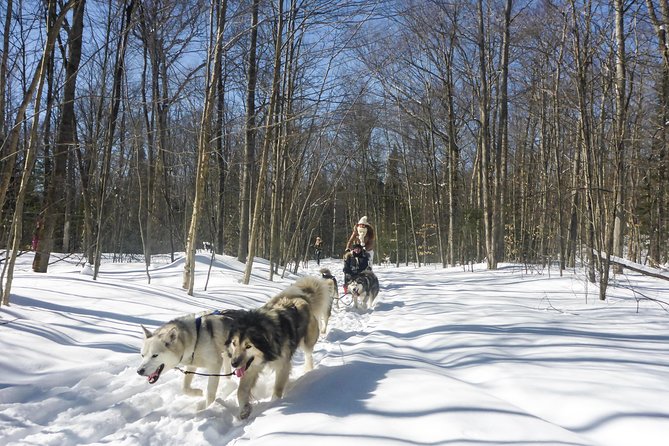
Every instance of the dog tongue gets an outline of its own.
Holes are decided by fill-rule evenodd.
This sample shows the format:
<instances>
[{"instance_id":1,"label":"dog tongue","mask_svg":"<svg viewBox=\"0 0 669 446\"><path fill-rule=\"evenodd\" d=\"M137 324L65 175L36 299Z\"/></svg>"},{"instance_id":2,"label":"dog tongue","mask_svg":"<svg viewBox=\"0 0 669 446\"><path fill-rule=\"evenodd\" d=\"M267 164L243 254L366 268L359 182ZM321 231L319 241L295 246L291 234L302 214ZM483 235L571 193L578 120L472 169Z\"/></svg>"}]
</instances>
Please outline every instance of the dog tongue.
<instances>
[{"instance_id":1,"label":"dog tongue","mask_svg":"<svg viewBox=\"0 0 669 446\"><path fill-rule=\"evenodd\" d=\"M159 374L158 370L148 376L148 382L151 384L155 383L158 379L159 378Z\"/></svg>"},{"instance_id":2,"label":"dog tongue","mask_svg":"<svg viewBox=\"0 0 669 446\"><path fill-rule=\"evenodd\" d=\"M239 378L241 378L245 373L247 368L243 367L235 370L235 375Z\"/></svg>"}]
</instances>

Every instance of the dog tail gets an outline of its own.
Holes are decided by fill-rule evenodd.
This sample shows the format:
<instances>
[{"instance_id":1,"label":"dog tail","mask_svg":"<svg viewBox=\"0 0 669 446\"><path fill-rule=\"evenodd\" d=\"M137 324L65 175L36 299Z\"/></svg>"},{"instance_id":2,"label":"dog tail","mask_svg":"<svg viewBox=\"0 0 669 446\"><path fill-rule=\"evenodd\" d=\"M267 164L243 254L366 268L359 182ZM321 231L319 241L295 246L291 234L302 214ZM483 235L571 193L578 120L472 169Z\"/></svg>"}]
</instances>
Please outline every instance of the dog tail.
<instances>
[{"instance_id":1,"label":"dog tail","mask_svg":"<svg viewBox=\"0 0 669 446\"><path fill-rule=\"evenodd\" d=\"M319 272L320 272L323 279L327 281L327 280L331 280L333 283L334 289L334 293L337 294L338 292L337 287L338 287L336 278L331 272L328 268L321 268Z\"/></svg>"},{"instance_id":2,"label":"dog tail","mask_svg":"<svg viewBox=\"0 0 669 446\"><path fill-rule=\"evenodd\" d=\"M308 302L312 313L317 318L321 318L327 313L331 303L331 297L326 280L318 277L306 276L298 279L291 287L297 288L299 296L303 299Z\"/></svg>"}]
</instances>

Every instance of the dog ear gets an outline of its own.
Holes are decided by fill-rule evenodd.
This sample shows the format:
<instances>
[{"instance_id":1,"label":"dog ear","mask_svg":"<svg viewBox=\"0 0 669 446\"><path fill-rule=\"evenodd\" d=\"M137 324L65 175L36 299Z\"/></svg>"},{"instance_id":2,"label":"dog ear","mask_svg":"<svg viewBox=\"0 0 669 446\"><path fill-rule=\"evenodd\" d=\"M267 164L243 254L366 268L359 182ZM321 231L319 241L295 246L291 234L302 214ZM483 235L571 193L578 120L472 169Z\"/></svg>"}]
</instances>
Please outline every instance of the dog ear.
<instances>
[{"instance_id":1,"label":"dog ear","mask_svg":"<svg viewBox=\"0 0 669 446\"><path fill-rule=\"evenodd\" d=\"M145 327L141 324L140 323L141 329L142 327L144 333L145 339L147 339L153 336L153 333L151 332Z\"/></svg>"},{"instance_id":2,"label":"dog ear","mask_svg":"<svg viewBox=\"0 0 669 446\"><path fill-rule=\"evenodd\" d=\"M176 327L173 327L169 332L167 337L168 341L166 341L170 344L176 341L178 336L178 332Z\"/></svg>"}]
</instances>

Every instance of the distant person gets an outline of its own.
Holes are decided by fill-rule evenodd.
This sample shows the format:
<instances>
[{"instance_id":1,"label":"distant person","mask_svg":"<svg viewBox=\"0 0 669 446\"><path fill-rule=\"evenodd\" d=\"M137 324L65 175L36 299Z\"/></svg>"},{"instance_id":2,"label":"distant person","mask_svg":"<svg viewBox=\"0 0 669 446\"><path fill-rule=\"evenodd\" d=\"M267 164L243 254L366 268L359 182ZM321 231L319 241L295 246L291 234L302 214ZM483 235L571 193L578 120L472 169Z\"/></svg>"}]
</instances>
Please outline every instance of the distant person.
<instances>
[{"instance_id":1,"label":"distant person","mask_svg":"<svg viewBox=\"0 0 669 446\"><path fill-rule=\"evenodd\" d=\"M375 243L375 231L372 225L368 223L368 219L367 216L363 216L354 227L346 246L347 252L355 244L361 244L369 259L369 265L371 266L373 262Z\"/></svg>"},{"instance_id":2,"label":"distant person","mask_svg":"<svg viewBox=\"0 0 669 446\"><path fill-rule=\"evenodd\" d=\"M318 265L320 265L321 254L322 252L323 243L322 239L318 236L317 236L314 243L313 248L314 246L314 253L316 258L317 264Z\"/></svg>"}]
</instances>

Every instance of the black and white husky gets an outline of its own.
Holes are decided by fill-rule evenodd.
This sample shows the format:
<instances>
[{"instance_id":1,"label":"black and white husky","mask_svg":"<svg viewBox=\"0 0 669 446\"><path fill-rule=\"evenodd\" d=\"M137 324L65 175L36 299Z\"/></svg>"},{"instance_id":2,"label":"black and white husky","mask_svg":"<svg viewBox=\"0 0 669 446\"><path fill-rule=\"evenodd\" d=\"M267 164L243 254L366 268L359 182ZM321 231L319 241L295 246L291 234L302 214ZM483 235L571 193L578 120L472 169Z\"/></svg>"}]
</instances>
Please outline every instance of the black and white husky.
<instances>
[{"instance_id":1,"label":"black and white husky","mask_svg":"<svg viewBox=\"0 0 669 446\"><path fill-rule=\"evenodd\" d=\"M291 370L291 359L297 348L301 347L305 355L304 369L309 372L313 367L313 349L319 335L319 321L330 306L330 294L327 283L323 279L315 277L303 277L274 297L262 307L247 311L234 318L227 344L227 354L240 380L238 389L239 419L245 419L251 414L250 395L261 371L266 367L272 368L276 373L273 394L273 398L282 398Z\"/></svg>"},{"instance_id":2,"label":"black and white husky","mask_svg":"<svg viewBox=\"0 0 669 446\"><path fill-rule=\"evenodd\" d=\"M348 283L348 289L352 294L354 301L354 307L359 309L359 300L361 300L363 310L364 309L371 308L379 292L379 281L375 274L370 270L365 270Z\"/></svg>"},{"instance_id":3,"label":"black and white husky","mask_svg":"<svg viewBox=\"0 0 669 446\"><path fill-rule=\"evenodd\" d=\"M179 317L161 326L153 332L142 326L145 338L141 351L142 361L137 370L139 375L148 377L149 384L156 383L164 371L183 365L187 372L193 372L198 368L203 368L208 374L220 374L223 367L223 373L231 373L231 366L228 357L222 354L226 349L226 342L229 338L231 321L241 310L227 310L221 312L217 311L212 313ZM207 385L205 407L210 405L215 399L219 381L219 376L209 376ZM185 373L182 389L187 395L202 396L202 390L191 388L193 373Z\"/></svg>"}]
</instances>

